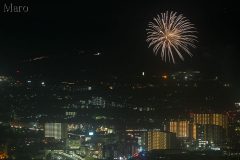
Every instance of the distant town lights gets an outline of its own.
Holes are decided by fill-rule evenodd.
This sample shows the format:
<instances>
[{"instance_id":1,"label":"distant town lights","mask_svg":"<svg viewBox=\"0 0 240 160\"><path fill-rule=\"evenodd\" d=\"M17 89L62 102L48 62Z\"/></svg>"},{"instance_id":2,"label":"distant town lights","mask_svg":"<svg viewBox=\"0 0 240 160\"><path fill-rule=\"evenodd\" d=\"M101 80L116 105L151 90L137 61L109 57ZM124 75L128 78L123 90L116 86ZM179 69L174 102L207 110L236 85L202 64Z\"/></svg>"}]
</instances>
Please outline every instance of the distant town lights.
<instances>
[{"instance_id":1,"label":"distant town lights","mask_svg":"<svg viewBox=\"0 0 240 160\"><path fill-rule=\"evenodd\" d=\"M240 102L236 102L235 105L235 106L239 107L240 106Z\"/></svg>"}]
</instances>

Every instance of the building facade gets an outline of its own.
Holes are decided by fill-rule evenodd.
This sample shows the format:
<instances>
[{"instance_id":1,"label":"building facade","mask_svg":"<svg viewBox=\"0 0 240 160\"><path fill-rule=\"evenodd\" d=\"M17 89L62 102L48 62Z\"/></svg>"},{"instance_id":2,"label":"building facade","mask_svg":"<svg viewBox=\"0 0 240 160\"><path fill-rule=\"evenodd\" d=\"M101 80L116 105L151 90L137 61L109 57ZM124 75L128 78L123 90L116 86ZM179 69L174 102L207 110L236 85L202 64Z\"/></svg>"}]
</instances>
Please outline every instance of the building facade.
<instances>
[{"instance_id":1,"label":"building facade","mask_svg":"<svg viewBox=\"0 0 240 160\"><path fill-rule=\"evenodd\" d=\"M47 137L57 139L63 139L67 138L67 124L63 123L45 123L44 129L45 137Z\"/></svg>"},{"instance_id":2,"label":"building facade","mask_svg":"<svg viewBox=\"0 0 240 160\"><path fill-rule=\"evenodd\" d=\"M190 121L186 120L180 120L176 121L170 121L169 127L169 131L173 133L176 133L176 137L181 138L189 138L190 136Z\"/></svg>"},{"instance_id":3,"label":"building facade","mask_svg":"<svg viewBox=\"0 0 240 160\"><path fill-rule=\"evenodd\" d=\"M146 145L147 145L146 148L148 151L156 149L174 149L175 147L176 138L176 134L168 132L156 131L152 130L154 131L149 131L148 130L147 135L145 140L147 140Z\"/></svg>"},{"instance_id":4,"label":"building facade","mask_svg":"<svg viewBox=\"0 0 240 160\"><path fill-rule=\"evenodd\" d=\"M197 113L192 113L194 114L190 114L191 118L193 119L193 123L197 124L206 125L204 124L209 125L213 125L220 126L225 129L229 128L228 127L228 119L227 115L215 113L211 114Z\"/></svg>"}]
</instances>

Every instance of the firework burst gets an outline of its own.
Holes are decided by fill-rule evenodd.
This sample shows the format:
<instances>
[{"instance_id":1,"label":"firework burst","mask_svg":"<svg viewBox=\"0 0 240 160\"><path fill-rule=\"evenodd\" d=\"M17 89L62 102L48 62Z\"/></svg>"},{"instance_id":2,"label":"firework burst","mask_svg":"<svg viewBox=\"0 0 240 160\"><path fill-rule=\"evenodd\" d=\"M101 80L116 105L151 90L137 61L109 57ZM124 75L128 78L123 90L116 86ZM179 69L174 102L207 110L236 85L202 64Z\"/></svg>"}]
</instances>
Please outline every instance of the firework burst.
<instances>
[{"instance_id":1,"label":"firework burst","mask_svg":"<svg viewBox=\"0 0 240 160\"><path fill-rule=\"evenodd\" d=\"M166 62L167 61L175 63L175 60L174 55L176 54L183 61L184 61L183 52L187 53L188 55L192 57L192 54L189 49L190 47L194 48L196 47L194 43L197 41L197 36L195 35L196 31L196 29L192 23L186 18L181 14L179 15L178 16L177 12L170 12L166 11L168 12L162 13L155 18L153 18L153 22L149 22L147 30L147 40L145 40L149 43L149 47L153 47L153 52L154 52L156 56L160 51L162 60Z\"/></svg>"}]
</instances>

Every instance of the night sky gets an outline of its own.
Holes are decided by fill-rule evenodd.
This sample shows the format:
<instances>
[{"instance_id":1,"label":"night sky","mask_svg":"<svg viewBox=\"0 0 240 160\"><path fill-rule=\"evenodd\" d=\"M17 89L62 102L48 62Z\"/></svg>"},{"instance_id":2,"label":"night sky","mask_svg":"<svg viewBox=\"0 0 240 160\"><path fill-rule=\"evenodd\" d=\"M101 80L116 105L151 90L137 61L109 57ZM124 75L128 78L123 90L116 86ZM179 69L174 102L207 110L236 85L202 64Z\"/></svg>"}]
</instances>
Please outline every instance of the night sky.
<instances>
[{"instance_id":1,"label":"night sky","mask_svg":"<svg viewBox=\"0 0 240 160\"><path fill-rule=\"evenodd\" d=\"M75 72L82 68L101 69L105 72L122 72L129 71L136 72L140 71L153 72L166 72L174 70L200 70L204 72L216 72L224 75L232 81L240 80L240 74L238 61L239 57L237 46L238 15L237 6L234 2L228 1L210 4L210 1L193 1L195 2L165 0L138 2L124 2L120 1L116 2L88 1L76 2L70 1L54 3L46 2L39 3L28 0L19 0L15 2L10 0L0 3L1 10L0 17L0 72L7 73L13 73L18 69L22 69L22 66L27 66L25 60L41 56L49 57L49 62L45 62L41 64L42 71L51 72L60 72L63 70L67 72ZM196 49L191 50L194 55L194 58L188 58L183 62L179 61L177 65L163 63L160 56L153 56L152 49L148 49L146 41L146 28L149 21L158 14L167 10L181 13L197 26L199 41ZM5 2L23 5L28 5L29 9L29 13L3 13L2 9ZM103 53L98 57L91 55L98 52ZM35 67L30 67L26 70L34 72Z\"/></svg>"}]
</instances>

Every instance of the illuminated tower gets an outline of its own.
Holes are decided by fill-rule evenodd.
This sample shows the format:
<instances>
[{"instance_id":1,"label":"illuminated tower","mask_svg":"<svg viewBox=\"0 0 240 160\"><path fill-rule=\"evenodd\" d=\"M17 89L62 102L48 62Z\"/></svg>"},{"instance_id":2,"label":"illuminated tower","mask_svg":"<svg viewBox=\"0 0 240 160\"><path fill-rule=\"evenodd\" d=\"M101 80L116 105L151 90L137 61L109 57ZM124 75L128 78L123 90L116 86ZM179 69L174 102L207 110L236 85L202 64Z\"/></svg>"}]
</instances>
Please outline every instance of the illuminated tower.
<instances>
[{"instance_id":1,"label":"illuminated tower","mask_svg":"<svg viewBox=\"0 0 240 160\"><path fill-rule=\"evenodd\" d=\"M191 135L189 134L190 132L190 121L184 120L180 120L176 121L170 121L170 129L169 131L173 133L176 133L176 137L181 138L187 138Z\"/></svg>"},{"instance_id":2,"label":"illuminated tower","mask_svg":"<svg viewBox=\"0 0 240 160\"><path fill-rule=\"evenodd\" d=\"M193 121L195 127L194 132L195 133L193 137L194 137L195 141L196 139L199 143L199 147L208 145L210 146L214 144L215 145L220 146L227 140L228 132L228 119L227 115L223 114L213 113L212 114L206 113L194 113L190 115Z\"/></svg>"},{"instance_id":3,"label":"illuminated tower","mask_svg":"<svg viewBox=\"0 0 240 160\"><path fill-rule=\"evenodd\" d=\"M168 132L154 131L148 131L147 134L147 144L146 142L147 146L147 150L149 151L155 149L171 149L175 148L176 135L173 133Z\"/></svg>"},{"instance_id":4,"label":"illuminated tower","mask_svg":"<svg viewBox=\"0 0 240 160\"><path fill-rule=\"evenodd\" d=\"M203 124L213 125L220 126L225 129L229 128L228 127L228 117L226 115L222 114L215 113L213 114L191 114L192 119L193 117L193 122L196 124L200 124L205 125Z\"/></svg>"},{"instance_id":5,"label":"illuminated tower","mask_svg":"<svg viewBox=\"0 0 240 160\"><path fill-rule=\"evenodd\" d=\"M63 139L67 138L67 124L63 123L45 123L44 132L45 130L45 137L51 137L57 139Z\"/></svg>"}]
</instances>

